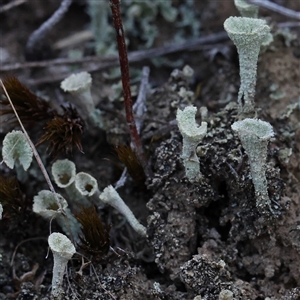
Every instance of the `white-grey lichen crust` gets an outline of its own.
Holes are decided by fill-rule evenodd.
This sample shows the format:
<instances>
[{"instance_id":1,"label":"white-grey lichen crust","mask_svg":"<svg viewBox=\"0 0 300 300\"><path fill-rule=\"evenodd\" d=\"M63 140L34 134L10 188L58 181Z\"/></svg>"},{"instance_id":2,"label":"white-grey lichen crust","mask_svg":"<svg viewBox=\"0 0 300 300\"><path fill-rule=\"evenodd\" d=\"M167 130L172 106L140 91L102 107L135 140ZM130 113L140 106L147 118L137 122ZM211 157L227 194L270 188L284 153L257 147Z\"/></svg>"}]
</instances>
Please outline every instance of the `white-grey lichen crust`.
<instances>
[{"instance_id":1,"label":"white-grey lichen crust","mask_svg":"<svg viewBox=\"0 0 300 300\"><path fill-rule=\"evenodd\" d=\"M92 83L92 78L90 74L86 72L81 72L79 73L70 75L70 76L65 79L61 82L61 87L65 92L76 93L80 93L84 91L85 90L90 88Z\"/></svg>"},{"instance_id":2,"label":"white-grey lichen crust","mask_svg":"<svg viewBox=\"0 0 300 300\"><path fill-rule=\"evenodd\" d=\"M267 151L267 147L270 139L274 136L274 132L272 126L267 122L260 120L247 118L243 120L233 123L231 127L238 135L243 147L247 153L249 161L252 180L255 189L256 201L256 207L263 209L267 207L270 208L270 198L269 200L267 181L265 173L266 165Z\"/></svg>"},{"instance_id":3,"label":"white-grey lichen crust","mask_svg":"<svg viewBox=\"0 0 300 300\"><path fill-rule=\"evenodd\" d=\"M72 236L75 240L75 241L79 241L80 224L75 218L68 207L68 203L60 194L56 193L56 197L54 195L51 191L47 190L41 190L34 198L33 207L33 211L48 220L52 218L55 218L57 222L63 230L68 236ZM58 199L65 214L65 217L59 209L56 199Z\"/></svg>"},{"instance_id":4,"label":"white-grey lichen crust","mask_svg":"<svg viewBox=\"0 0 300 300\"><path fill-rule=\"evenodd\" d=\"M38 193L38 195L34 196L33 207L33 211L41 216L46 219L49 219L56 216L56 215L61 213L57 210L59 209L56 198L52 192L48 190L43 190ZM64 210L68 207L68 203L67 202L61 195L56 193L56 197L60 202L61 206Z\"/></svg>"},{"instance_id":5,"label":"white-grey lichen crust","mask_svg":"<svg viewBox=\"0 0 300 300\"><path fill-rule=\"evenodd\" d=\"M64 235L63 234L54 232L49 236L48 240L49 246L52 252L62 257L67 260L70 260L74 254L75 254L76 250L72 242Z\"/></svg>"},{"instance_id":6,"label":"white-grey lichen crust","mask_svg":"<svg viewBox=\"0 0 300 300\"><path fill-rule=\"evenodd\" d=\"M240 13L242 17L257 18L258 14L259 7L256 5L249 4L244 0L234 0L234 3L236 7Z\"/></svg>"},{"instance_id":7,"label":"white-grey lichen crust","mask_svg":"<svg viewBox=\"0 0 300 300\"><path fill-rule=\"evenodd\" d=\"M183 144L182 155L181 155L185 169L186 175L190 182L194 182L198 181L201 177L200 168L200 162L198 157L196 153L196 148L198 144L202 141L207 132L207 122L202 122L200 127L196 122L195 119L197 108L193 106L188 106L182 110L178 109L176 118L178 123L178 126L183 138Z\"/></svg>"},{"instance_id":8,"label":"white-grey lichen crust","mask_svg":"<svg viewBox=\"0 0 300 300\"><path fill-rule=\"evenodd\" d=\"M122 214L123 214L133 229L139 234L143 236L146 236L147 231L145 227L138 221L130 209L125 203L118 193L113 187L113 186L109 185L109 186L105 188L99 197L101 201L105 203L110 205L116 209Z\"/></svg>"},{"instance_id":9,"label":"white-grey lichen crust","mask_svg":"<svg viewBox=\"0 0 300 300\"><path fill-rule=\"evenodd\" d=\"M272 125L270 123L263 121L259 119L246 118L245 120L239 121L236 122L231 125L232 129L240 134L247 134L256 136L259 140L267 140L267 141L272 137L274 136L274 133Z\"/></svg>"},{"instance_id":10,"label":"white-grey lichen crust","mask_svg":"<svg viewBox=\"0 0 300 300\"><path fill-rule=\"evenodd\" d=\"M13 169L16 162L21 164L25 171L30 167L33 157L33 152L25 136L22 131L17 131L13 130L12 132L7 133L3 141L2 154L4 163L10 168Z\"/></svg>"},{"instance_id":11,"label":"white-grey lichen crust","mask_svg":"<svg viewBox=\"0 0 300 300\"><path fill-rule=\"evenodd\" d=\"M54 180L58 187L62 188L66 188L72 184L75 180L76 172L76 168L75 164L71 161L67 159L63 159L65 160L59 160L55 161L52 165L51 170Z\"/></svg>"},{"instance_id":12,"label":"white-grey lichen crust","mask_svg":"<svg viewBox=\"0 0 300 300\"><path fill-rule=\"evenodd\" d=\"M79 172L75 177L75 185L76 189L80 192L81 195L85 196L89 196L89 197L95 194L98 190L98 185L97 181L94 177L87 173L83 172Z\"/></svg>"},{"instance_id":13,"label":"white-grey lichen crust","mask_svg":"<svg viewBox=\"0 0 300 300\"><path fill-rule=\"evenodd\" d=\"M92 78L90 74L86 72L81 72L76 74L72 74L61 82L61 87L65 92L69 92L75 96L73 100L75 104L79 109L83 117L86 121L88 119L90 114L91 114L95 111L95 107L93 99L91 94L91 90Z\"/></svg>"},{"instance_id":14,"label":"white-grey lichen crust","mask_svg":"<svg viewBox=\"0 0 300 300\"><path fill-rule=\"evenodd\" d=\"M54 260L51 296L55 299L63 299L64 293L62 286L63 282L63 278L68 261L69 261L76 252L76 250L72 242L64 235L60 233L54 232L49 236L48 241L49 246L53 254Z\"/></svg>"},{"instance_id":15,"label":"white-grey lichen crust","mask_svg":"<svg viewBox=\"0 0 300 300\"><path fill-rule=\"evenodd\" d=\"M254 101L256 81L257 64L260 47L270 32L270 28L264 20L242 17L229 17L224 23L224 27L230 38L237 48L239 56L240 73L241 83L238 95L238 102L241 108L243 106L245 111L251 111L254 107Z\"/></svg>"}]
</instances>

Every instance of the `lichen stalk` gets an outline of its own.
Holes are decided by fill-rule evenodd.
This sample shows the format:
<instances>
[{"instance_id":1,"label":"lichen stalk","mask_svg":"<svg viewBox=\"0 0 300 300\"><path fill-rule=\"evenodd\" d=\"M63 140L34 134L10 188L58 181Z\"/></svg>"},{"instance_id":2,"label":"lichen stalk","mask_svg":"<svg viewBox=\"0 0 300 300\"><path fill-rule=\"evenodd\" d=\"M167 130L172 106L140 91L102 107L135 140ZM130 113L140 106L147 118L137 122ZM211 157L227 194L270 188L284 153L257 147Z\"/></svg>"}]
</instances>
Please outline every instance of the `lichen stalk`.
<instances>
[{"instance_id":1,"label":"lichen stalk","mask_svg":"<svg viewBox=\"0 0 300 300\"><path fill-rule=\"evenodd\" d=\"M256 82L257 67L258 57L261 45L270 32L270 28L264 20L242 17L229 17L224 23L224 27L228 34L228 35L238 49L241 83L238 95L238 102L243 113L254 112L254 102Z\"/></svg>"},{"instance_id":2,"label":"lichen stalk","mask_svg":"<svg viewBox=\"0 0 300 300\"><path fill-rule=\"evenodd\" d=\"M265 171L266 173L266 169L267 149L270 138L274 136L274 133L271 125L267 122L255 119L246 118L242 121L238 121L232 124L232 129L237 132L242 145L246 152L248 156L252 181L254 186L256 199L256 207L262 209L262 213L266 208L270 208L271 203L268 192L268 186Z\"/></svg>"},{"instance_id":3,"label":"lichen stalk","mask_svg":"<svg viewBox=\"0 0 300 300\"><path fill-rule=\"evenodd\" d=\"M48 243L51 250L53 254L54 260L53 272L52 279L52 286L51 295L52 299L59 300L64 299L63 278L68 261L72 258L76 251L74 246L68 238L62 234L58 233L52 233L48 239Z\"/></svg>"},{"instance_id":4,"label":"lichen stalk","mask_svg":"<svg viewBox=\"0 0 300 300\"><path fill-rule=\"evenodd\" d=\"M136 232L142 236L146 236L146 229L136 218L130 209L125 203L116 190L110 185L109 186L105 188L99 197L100 200L105 203L110 205L116 209L122 214L123 214L131 226Z\"/></svg>"},{"instance_id":5,"label":"lichen stalk","mask_svg":"<svg viewBox=\"0 0 300 300\"><path fill-rule=\"evenodd\" d=\"M192 106L188 106L182 110L178 109L176 118L178 123L178 126L183 138L183 145L181 158L182 158L185 169L186 175L190 182L198 182L202 176L200 170L200 162L198 157L196 153L196 148L198 144L202 141L207 132L207 122L202 122L200 127L196 122L195 119L197 108Z\"/></svg>"}]
</instances>

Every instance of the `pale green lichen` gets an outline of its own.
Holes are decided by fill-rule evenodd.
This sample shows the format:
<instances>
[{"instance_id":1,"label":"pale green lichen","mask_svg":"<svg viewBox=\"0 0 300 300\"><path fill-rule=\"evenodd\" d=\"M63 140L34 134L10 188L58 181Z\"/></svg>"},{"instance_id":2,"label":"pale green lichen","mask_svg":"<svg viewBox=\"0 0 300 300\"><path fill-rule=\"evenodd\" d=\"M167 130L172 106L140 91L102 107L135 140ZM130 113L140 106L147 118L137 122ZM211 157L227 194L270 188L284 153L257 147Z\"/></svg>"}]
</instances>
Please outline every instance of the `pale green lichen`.
<instances>
[{"instance_id":1,"label":"pale green lichen","mask_svg":"<svg viewBox=\"0 0 300 300\"><path fill-rule=\"evenodd\" d=\"M110 205L120 212L127 220L131 226L136 232L142 236L146 236L146 229L136 218L130 209L125 203L116 190L110 185L109 186L105 188L99 197L101 201L105 203Z\"/></svg>"},{"instance_id":2,"label":"pale green lichen","mask_svg":"<svg viewBox=\"0 0 300 300\"><path fill-rule=\"evenodd\" d=\"M123 0L121 9L124 14L123 19L123 24L129 44L133 37L139 39L140 48L149 48L153 46L155 39L159 36L161 29L157 26L155 22L160 15L168 23L173 23L177 28L176 33L173 39L174 42L181 42L185 40L187 36L198 37L199 33L200 23L194 8L194 0L188 0L177 7L173 6L173 2L169 0L163 1L141 0ZM109 6L105 1L88 0L88 12L91 18L91 27L95 40L95 49L97 54L109 54L115 51L116 47L111 41L115 39L115 32L109 20L111 14Z\"/></svg>"},{"instance_id":3,"label":"pale green lichen","mask_svg":"<svg viewBox=\"0 0 300 300\"><path fill-rule=\"evenodd\" d=\"M248 4L245 0L234 0L234 3L236 7L240 13L242 17L255 18L257 18L258 14L259 7L255 5Z\"/></svg>"},{"instance_id":4,"label":"pale green lichen","mask_svg":"<svg viewBox=\"0 0 300 300\"><path fill-rule=\"evenodd\" d=\"M18 131L12 130L14 131L7 133L3 141L3 145L2 152L3 160L9 168L14 169L15 163L19 163L23 167L25 171L30 167L33 157L33 152L25 136L22 131Z\"/></svg>"},{"instance_id":5,"label":"pale green lichen","mask_svg":"<svg viewBox=\"0 0 300 300\"><path fill-rule=\"evenodd\" d=\"M185 169L186 175L190 182L194 182L199 181L201 177L200 168L200 162L198 157L196 153L196 147L201 141L207 133L207 122L202 122L200 127L196 122L195 119L197 108L192 106L188 106L183 110L178 109L176 118L177 120L179 129L183 137L183 144L182 155L181 155Z\"/></svg>"},{"instance_id":6,"label":"pale green lichen","mask_svg":"<svg viewBox=\"0 0 300 300\"><path fill-rule=\"evenodd\" d=\"M61 82L61 89L66 92L68 92L75 96L73 99L74 103L81 113L83 118L88 121L94 126L101 128L103 127L102 114L100 110L96 109L91 93L92 77L88 72L79 72L81 73L72 74L66 78Z\"/></svg>"},{"instance_id":7,"label":"pale green lichen","mask_svg":"<svg viewBox=\"0 0 300 300\"><path fill-rule=\"evenodd\" d=\"M92 112L96 109L92 98L91 91L92 78L90 74L86 72L79 72L81 73L72 74L66 78L61 82L61 89L66 92L68 92L75 96L77 96L79 101L74 97L75 104L81 111L84 114L85 118Z\"/></svg>"},{"instance_id":8,"label":"pale green lichen","mask_svg":"<svg viewBox=\"0 0 300 300\"><path fill-rule=\"evenodd\" d=\"M241 83L238 95L238 102L242 111L247 113L254 111L254 101L256 81L257 65L258 57L261 45L265 40L267 36L270 32L270 28L264 20L241 17L229 17L224 23L224 27L233 43L236 45L239 56L240 73Z\"/></svg>"},{"instance_id":9,"label":"pale green lichen","mask_svg":"<svg viewBox=\"0 0 300 300\"><path fill-rule=\"evenodd\" d=\"M68 262L76 252L75 246L73 244L66 236L60 233L54 232L49 236L48 240L48 244L53 254L54 262L52 278L52 286L51 295L52 299L59 300L64 299L63 278Z\"/></svg>"},{"instance_id":10,"label":"pale green lichen","mask_svg":"<svg viewBox=\"0 0 300 300\"><path fill-rule=\"evenodd\" d=\"M68 194L71 207L77 210L83 206L86 207L90 206L91 204L77 189L75 186L76 168L75 163L67 159L62 160L58 160L53 163L51 170L54 180L57 186L64 189Z\"/></svg>"},{"instance_id":11,"label":"pale green lichen","mask_svg":"<svg viewBox=\"0 0 300 300\"><path fill-rule=\"evenodd\" d=\"M47 190L43 190L38 193L38 195L34 196L33 205L33 212L39 215L48 220L55 218L58 223L66 234L71 237L76 241L79 242L79 238L80 226L79 222L75 219L68 207L67 201L59 194L54 195L51 191ZM59 207L56 199L58 199L64 212L62 215L62 211Z\"/></svg>"},{"instance_id":12,"label":"pale green lichen","mask_svg":"<svg viewBox=\"0 0 300 300\"><path fill-rule=\"evenodd\" d=\"M271 125L267 122L256 119L245 118L244 120L233 123L231 127L238 135L243 147L248 155L249 162L252 180L254 186L256 198L256 208L262 209L263 213L266 207L270 208L270 199L268 193L268 186L266 177L265 172L266 168L267 148L269 141L274 135L273 129Z\"/></svg>"},{"instance_id":13,"label":"pale green lichen","mask_svg":"<svg viewBox=\"0 0 300 300\"><path fill-rule=\"evenodd\" d=\"M83 172L79 172L75 177L75 186L81 195L85 196L89 196L89 197L95 194L98 190L98 185L97 181L94 177L87 173Z\"/></svg>"},{"instance_id":14,"label":"pale green lichen","mask_svg":"<svg viewBox=\"0 0 300 300\"><path fill-rule=\"evenodd\" d=\"M110 41L114 35L114 30L109 21L110 11L109 2L107 1L92 0L88 0L88 12L91 18L91 28L94 36L95 42L95 51L97 55L110 54L115 53L116 49L116 45Z\"/></svg>"},{"instance_id":15,"label":"pale green lichen","mask_svg":"<svg viewBox=\"0 0 300 300\"><path fill-rule=\"evenodd\" d=\"M58 160L54 162L51 169L54 180L58 187L62 188L66 188L72 184L75 180L76 172L76 168L75 164L71 161L67 159L63 159L65 160Z\"/></svg>"}]
</instances>

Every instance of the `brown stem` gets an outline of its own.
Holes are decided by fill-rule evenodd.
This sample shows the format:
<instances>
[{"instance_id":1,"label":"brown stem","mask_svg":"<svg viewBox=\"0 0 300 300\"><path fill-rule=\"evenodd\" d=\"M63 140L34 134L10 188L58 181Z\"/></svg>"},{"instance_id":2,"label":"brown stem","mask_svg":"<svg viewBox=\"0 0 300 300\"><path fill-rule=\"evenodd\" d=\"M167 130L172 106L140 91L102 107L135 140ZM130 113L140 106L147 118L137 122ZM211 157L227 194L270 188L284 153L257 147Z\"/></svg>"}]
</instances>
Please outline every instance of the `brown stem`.
<instances>
[{"instance_id":1,"label":"brown stem","mask_svg":"<svg viewBox=\"0 0 300 300\"><path fill-rule=\"evenodd\" d=\"M134 149L147 177L151 177L151 172L148 166L147 162L142 146L139 134L138 133L133 113L133 107L130 86L130 82L129 65L126 46L123 27L122 22L120 11L120 0L110 0L110 2L113 18L113 23L115 28L118 47L121 73L123 90L125 108L126 116L126 120L129 127L131 142L133 145Z\"/></svg>"}]
</instances>

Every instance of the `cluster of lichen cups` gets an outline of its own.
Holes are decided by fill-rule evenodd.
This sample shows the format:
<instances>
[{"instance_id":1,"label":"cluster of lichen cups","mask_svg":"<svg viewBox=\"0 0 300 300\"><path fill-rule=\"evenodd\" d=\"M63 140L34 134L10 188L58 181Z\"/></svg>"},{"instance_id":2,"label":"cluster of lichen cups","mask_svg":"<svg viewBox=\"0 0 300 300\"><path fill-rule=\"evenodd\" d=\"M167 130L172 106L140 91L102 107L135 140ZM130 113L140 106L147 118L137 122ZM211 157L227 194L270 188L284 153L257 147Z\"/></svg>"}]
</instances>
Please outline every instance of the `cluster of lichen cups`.
<instances>
[{"instance_id":1,"label":"cluster of lichen cups","mask_svg":"<svg viewBox=\"0 0 300 300\"><path fill-rule=\"evenodd\" d=\"M236 132L248 156L252 180L254 186L256 201L256 207L263 213L271 211L271 205L268 193L267 181L265 173L265 167L266 163L268 142L274 135L272 127L269 123L255 118L250 118L244 117L250 114L255 115L254 99L256 82L257 64L260 47L270 32L270 29L264 20L254 18L242 17L230 17L224 22L224 27L230 38L236 46L239 56L240 71L241 83L238 95L239 117L243 119L233 123L231 127L234 132ZM190 182L199 182L202 176L200 172L199 159L196 153L196 147L202 141L206 134L207 130L207 123L203 121L200 127L195 123L196 107L191 106L177 111L177 118L178 126L183 138L183 144L182 157L185 173ZM241 10L245 13L244 9L252 15L258 14L256 8L248 5L243 0L235 1Z\"/></svg>"},{"instance_id":2,"label":"cluster of lichen cups","mask_svg":"<svg viewBox=\"0 0 300 300\"><path fill-rule=\"evenodd\" d=\"M74 163L67 159L55 161L52 166L52 173L54 180L58 187L64 188L69 197L72 210L69 209L67 200L63 198L60 194L54 193L48 190L42 190L34 197L33 206L33 211L37 214L49 221L55 219L67 236L60 233L52 233L48 240L49 246L53 253L54 261L52 285L52 299L63 299L62 279L67 263L76 251L73 242L80 243L79 235L80 233L80 224L77 219L73 216L72 211L77 211L83 206L87 207L95 204L99 207L109 204L117 210L124 216L135 231L140 235L146 237L146 229L136 218L115 189L110 185L101 192L99 191L97 180L92 176L84 172L76 173L76 168ZM3 159L7 166L11 168L18 164L27 170L32 162L33 153L24 135L21 131L14 131L7 134L4 140L2 150ZM1 220L3 210L2 205L0 205L0 218Z\"/></svg>"},{"instance_id":3,"label":"cluster of lichen cups","mask_svg":"<svg viewBox=\"0 0 300 300\"><path fill-rule=\"evenodd\" d=\"M63 299L63 290L62 285L64 273L68 262L76 252L73 242L79 243L80 224L72 214L80 206L86 207L95 204L99 207L109 204L123 214L135 231L142 236L146 236L146 228L141 225L115 189L110 185L101 192L99 191L97 180L89 174L82 172L76 173L76 168L74 163L66 159L56 161L52 166L52 175L57 186L64 189L72 202L68 203L61 195L45 190L40 191L34 198L33 211L48 220L55 219L67 236L60 233L52 233L47 240L54 258L52 285L52 299ZM238 95L238 101L240 117L255 112L254 104L257 64L260 47L270 30L265 21L253 18L243 17L230 17L224 22L224 27L230 38L236 46L239 56L241 84ZM233 123L231 127L238 136L248 156L252 180L254 187L256 199L256 207L262 211L271 210L265 173L265 168L268 142L274 135L272 127L269 123L253 118L246 118ZM203 139L207 132L207 122L202 122L200 127L195 121L196 107L191 106L177 110L177 118L178 126L183 138L182 159L187 179L193 183L199 182L202 177L200 170L200 162L196 152L196 147ZM75 103L86 120L90 123L99 127L103 127L102 116L100 111L96 109L90 91L92 80L90 74L83 72L78 74L74 74L64 80L61 84L62 89L71 93L79 100ZM33 153L22 131L13 131L7 134L3 142L2 152L3 160L9 168L14 168L27 170L32 162ZM243 0L234 0L238 8L245 16L255 16L258 8L249 6ZM0 220L2 216L3 209L0 202ZM71 209L67 208L70 203Z\"/></svg>"}]
</instances>

